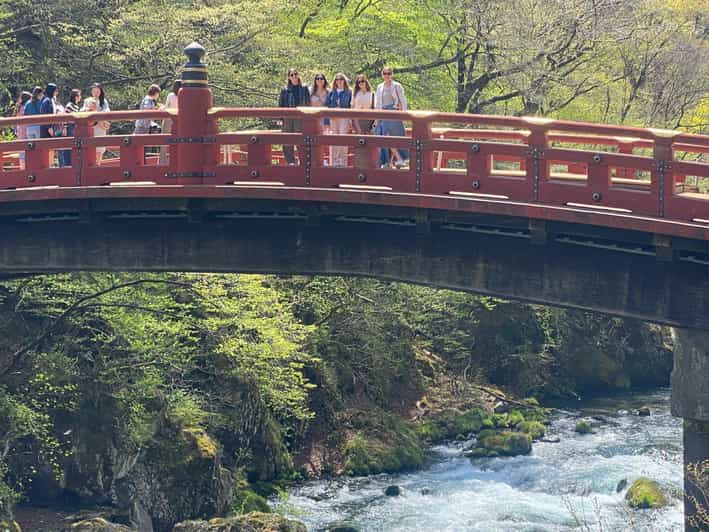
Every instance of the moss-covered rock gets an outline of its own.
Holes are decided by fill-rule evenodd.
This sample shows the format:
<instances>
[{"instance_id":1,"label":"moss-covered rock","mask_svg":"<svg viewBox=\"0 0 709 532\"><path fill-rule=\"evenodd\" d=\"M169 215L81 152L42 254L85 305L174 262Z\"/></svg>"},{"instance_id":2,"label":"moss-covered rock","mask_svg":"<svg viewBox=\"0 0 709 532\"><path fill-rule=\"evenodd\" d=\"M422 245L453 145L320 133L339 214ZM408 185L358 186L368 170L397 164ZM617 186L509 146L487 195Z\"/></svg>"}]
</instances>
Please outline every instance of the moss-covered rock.
<instances>
[{"instance_id":1,"label":"moss-covered rock","mask_svg":"<svg viewBox=\"0 0 709 532\"><path fill-rule=\"evenodd\" d=\"M253 512L242 516L226 518L215 518L208 521L186 521L178 524L173 528L173 532L307 532L305 525L298 521L288 519L283 516L277 514Z\"/></svg>"},{"instance_id":2,"label":"moss-covered rock","mask_svg":"<svg viewBox=\"0 0 709 532\"><path fill-rule=\"evenodd\" d=\"M244 490L236 490L234 496L234 501L232 505L232 509L230 513L233 515L238 515L247 514L253 512L270 513L271 509L266 499L251 490L246 489Z\"/></svg>"},{"instance_id":3,"label":"moss-covered rock","mask_svg":"<svg viewBox=\"0 0 709 532\"><path fill-rule=\"evenodd\" d=\"M592 433L592 429L591 425L588 421L584 420L582 420L577 422L575 426L574 431L580 434L588 434Z\"/></svg>"},{"instance_id":4,"label":"moss-covered rock","mask_svg":"<svg viewBox=\"0 0 709 532\"><path fill-rule=\"evenodd\" d=\"M67 527L65 527L63 532L136 532L136 529L124 525L112 523L100 517L84 520L72 524Z\"/></svg>"},{"instance_id":5,"label":"moss-covered rock","mask_svg":"<svg viewBox=\"0 0 709 532\"><path fill-rule=\"evenodd\" d=\"M408 429L390 439L386 439L370 436L361 433L349 440L345 447L345 461L344 470L346 474L353 476L362 476L384 472L395 472L420 468L423 463L424 453L421 443L416 433L410 426Z\"/></svg>"},{"instance_id":6,"label":"moss-covered rock","mask_svg":"<svg viewBox=\"0 0 709 532\"><path fill-rule=\"evenodd\" d=\"M522 421L521 423L517 424L516 429L517 431L531 435L532 440L537 440L541 438L545 435L545 426L541 423L537 421Z\"/></svg>"},{"instance_id":7,"label":"moss-covered rock","mask_svg":"<svg viewBox=\"0 0 709 532\"><path fill-rule=\"evenodd\" d=\"M529 454L532 448L532 439L529 434L518 432L484 430L478 436L476 448L486 450L485 456L511 456Z\"/></svg>"},{"instance_id":8,"label":"moss-covered rock","mask_svg":"<svg viewBox=\"0 0 709 532\"><path fill-rule=\"evenodd\" d=\"M2 520L0 523L0 532L21 532L21 527L14 521L6 520Z\"/></svg>"},{"instance_id":9,"label":"moss-covered rock","mask_svg":"<svg viewBox=\"0 0 709 532\"><path fill-rule=\"evenodd\" d=\"M326 529L327 532L360 532L360 529L356 526L348 522L335 522L328 525Z\"/></svg>"},{"instance_id":10,"label":"moss-covered rock","mask_svg":"<svg viewBox=\"0 0 709 532\"><path fill-rule=\"evenodd\" d=\"M475 408L464 411L455 409L448 409L436 415L434 419L417 425L417 432L422 441L429 444L446 440L457 439L461 436L465 437L470 434L479 431L483 426L487 417L485 413L479 408Z\"/></svg>"},{"instance_id":11,"label":"moss-covered rock","mask_svg":"<svg viewBox=\"0 0 709 532\"><path fill-rule=\"evenodd\" d=\"M668 504L668 500L656 482L644 477L640 477L633 482L625 497L629 506L640 509L655 508L666 506Z\"/></svg>"}]
</instances>

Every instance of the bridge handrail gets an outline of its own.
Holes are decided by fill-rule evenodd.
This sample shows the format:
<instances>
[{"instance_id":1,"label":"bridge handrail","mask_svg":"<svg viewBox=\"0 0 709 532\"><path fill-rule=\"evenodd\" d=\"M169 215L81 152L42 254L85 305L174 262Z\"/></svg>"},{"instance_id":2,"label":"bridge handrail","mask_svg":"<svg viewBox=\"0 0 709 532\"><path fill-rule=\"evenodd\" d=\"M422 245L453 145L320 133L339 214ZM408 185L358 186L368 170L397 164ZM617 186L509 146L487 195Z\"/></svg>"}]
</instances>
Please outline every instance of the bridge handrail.
<instances>
[{"instance_id":1,"label":"bridge handrail","mask_svg":"<svg viewBox=\"0 0 709 532\"><path fill-rule=\"evenodd\" d=\"M663 232L671 220L685 233L709 239L709 195L697 194L699 179L709 179L709 164L692 159L676 160L686 152L698 159L709 152L709 136L674 131L541 118L432 112L314 108L260 108L214 107L202 96L192 104L192 93L180 91L180 110L137 110L0 118L0 126L75 123L74 137L23 139L0 142L4 166L0 174L0 189L70 188L153 183L155 194L161 194L172 185L299 189L339 190L343 202L373 193L417 196L419 205L447 202L451 208L480 208L484 201L588 212L603 212L603 223L627 224L628 217L659 220L651 230ZM409 128L404 136L382 136L358 134L327 134L321 130L323 118L345 118L355 120L402 120ZM139 120L172 120L172 133L95 136L92 125L98 121L120 122ZM278 121L284 119L301 120L303 132L283 132L271 128L220 132L220 122L238 120ZM377 148L404 148L411 151L410 165L402 170L380 169L375 162ZM326 149L331 146L346 146L352 163L347 167L326 166ZM287 167L274 147L284 144L298 145L299 165ZM51 151L71 150L74 167L52 168ZM96 148L109 148L120 155L100 162L96 156ZM144 149L161 145L161 156Z\"/></svg>"}]
</instances>

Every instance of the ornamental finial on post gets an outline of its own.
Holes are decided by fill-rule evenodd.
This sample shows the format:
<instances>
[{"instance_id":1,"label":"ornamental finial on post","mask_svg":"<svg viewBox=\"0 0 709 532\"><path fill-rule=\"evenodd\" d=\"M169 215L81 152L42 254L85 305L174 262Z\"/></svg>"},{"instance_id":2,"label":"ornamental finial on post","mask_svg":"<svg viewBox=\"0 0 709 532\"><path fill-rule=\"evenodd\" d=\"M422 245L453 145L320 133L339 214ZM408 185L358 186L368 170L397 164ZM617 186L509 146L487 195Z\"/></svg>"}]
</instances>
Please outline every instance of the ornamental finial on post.
<instances>
[{"instance_id":1,"label":"ornamental finial on post","mask_svg":"<svg viewBox=\"0 0 709 532\"><path fill-rule=\"evenodd\" d=\"M207 65L201 62L205 54L205 49L198 42L193 42L184 48L184 53L188 56L188 61L184 66L182 70L182 75L183 87L196 87L205 88L208 86Z\"/></svg>"}]
</instances>

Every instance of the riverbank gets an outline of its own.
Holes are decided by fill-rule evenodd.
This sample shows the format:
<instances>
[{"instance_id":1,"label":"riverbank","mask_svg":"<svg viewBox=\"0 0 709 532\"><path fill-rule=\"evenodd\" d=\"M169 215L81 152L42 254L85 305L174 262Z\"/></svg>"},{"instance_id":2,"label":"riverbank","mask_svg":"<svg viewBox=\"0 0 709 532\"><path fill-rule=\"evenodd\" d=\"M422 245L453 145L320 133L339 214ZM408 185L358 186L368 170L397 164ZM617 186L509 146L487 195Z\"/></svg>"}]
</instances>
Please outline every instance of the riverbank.
<instances>
[{"instance_id":1,"label":"riverbank","mask_svg":"<svg viewBox=\"0 0 709 532\"><path fill-rule=\"evenodd\" d=\"M596 530L600 519L604 530L669 531L682 529L681 481L682 470L681 421L669 414L669 390L615 395L576 404L576 409L567 408L554 415L548 429L550 437L559 437L560 443L536 443L530 456L471 459L464 457L465 441L435 447L427 454L427 466L419 472L390 475L384 474L365 478L310 481L292 490L285 510L307 524L308 530L323 530L332 522L346 521L362 530L408 532L426 530L507 532L541 530L571 530L585 524ZM658 510L630 510L624 500L626 488L615 491L623 479L630 482L643 474L659 482L670 498L670 507ZM594 433L582 436L574 431L578 419L591 419ZM399 485L403 491L400 497L386 497L383 490L390 485ZM639 417L635 411L644 404L651 408L650 417Z\"/></svg>"}]
</instances>

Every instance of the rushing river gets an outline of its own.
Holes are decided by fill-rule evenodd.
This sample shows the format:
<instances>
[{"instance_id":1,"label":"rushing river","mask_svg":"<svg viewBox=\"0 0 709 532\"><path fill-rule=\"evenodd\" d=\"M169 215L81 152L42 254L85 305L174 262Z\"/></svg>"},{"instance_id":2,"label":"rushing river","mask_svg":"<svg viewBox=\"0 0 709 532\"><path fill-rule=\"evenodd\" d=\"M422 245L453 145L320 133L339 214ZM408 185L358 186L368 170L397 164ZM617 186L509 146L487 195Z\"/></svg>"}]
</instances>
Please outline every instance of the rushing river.
<instances>
[{"instance_id":1,"label":"rushing river","mask_svg":"<svg viewBox=\"0 0 709 532\"><path fill-rule=\"evenodd\" d=\"M560 443L535 443L531 456L471 460L462 455L463 444L431 448L429 465L423 470L415 473L309 482L292 490L284 508L289 515L305 523L310 531L326 530L329 523L345 521L363 531L527 531L666 531L682 529L681 479L682 469L681 422L669 414L669 389L650 393L629 394L582 403L556 414L547 430L547 437L560 437ZM671 506L658 510L631 511L624 503L625 490L615 491L622 479L632 480L641 474L655 480L671 495ZM573 429L580 416L593 418L595 434L579 435ZM383 490L392 483L402 487L402 496L386 497ZM651 407L652 417L639 417L634 411L643 404Z\"/></svg>"}]
</instances>

